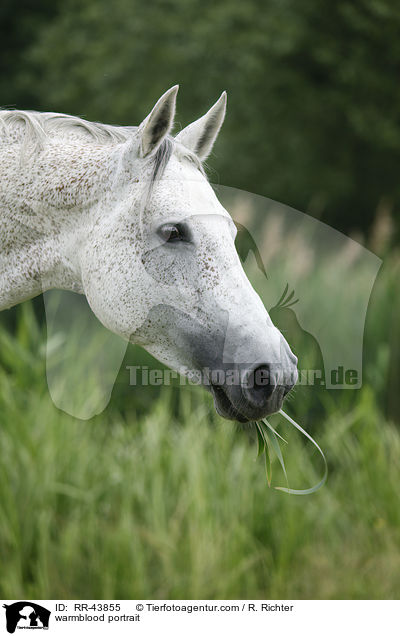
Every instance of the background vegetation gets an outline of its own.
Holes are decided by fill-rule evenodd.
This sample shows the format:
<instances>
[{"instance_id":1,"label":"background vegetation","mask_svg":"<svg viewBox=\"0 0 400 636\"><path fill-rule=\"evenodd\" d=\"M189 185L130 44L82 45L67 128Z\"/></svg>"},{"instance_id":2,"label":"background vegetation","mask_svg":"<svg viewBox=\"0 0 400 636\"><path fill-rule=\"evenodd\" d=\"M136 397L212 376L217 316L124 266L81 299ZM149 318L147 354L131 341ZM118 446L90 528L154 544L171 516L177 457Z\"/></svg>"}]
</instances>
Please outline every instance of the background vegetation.
<instances>
[{"instance_id":1,"label":"background vegetation","mask_svg":"<svg viewBox=\"0 0 400 636\"><path fill-rule=\"evenodd\" d=\"M328 485L312 497L298 498L268 490L252 434L216 417L209 397L194 389L129 387L125 364L153 364L150 357L129 347L107 411L85 424L56 410L47 391L44 356L46 335L41 298L0 314L0 595L4 598L162 598L399 598L400 546L398 485L400 480L399 383L400 375L399 220L400 98L399 78L400 60L400 9L390 0L356 0L322 4L320 0L250 0L244 4L228 0L156 0L148 4L137 0L66 0L5 2L0 7L0 105L69 112L92 119L124 124L138 124L161 93L172 84L180 83L178 121L183 125L203 113L225 87L229 94L229 115L211 161L210 179L271 197L309 213L357 238L384 259L371 297L365 332L363 389L356 391L297 391L286 409L312 431L327 454L330 471ZM276 418L272 420L289 442L285 455L292 487L307 486L317 480L322 467L311 449ZM274 464L276 485L284 481Z\"/></svg>"},{"instance_id":2,"label":"background vegetation","mask_svg":"<svg viewBox=\"0 0 400 636\"><path fill-rule=\"evenodd\" d=\"M340 399L325 392L321 419L314 434L326 453L330 471L327 485L313 496L295 497L267 488L263 460L256 460L255 435L215 416L210 398L200 389L162 387L156 400L153 387L139 391L142 402L137 404L128 383L124 364L110 404L103 414L83 423L57 410L50 398L45 380L45 331L39 326L29 302L18 307L16 333L12 336L4 329L0 330L0 416L1 440L0 503L1 598L398 598L400 587L400 509L398 502L400 435L394 424L385 420L377 406L374 390L365 382L362 392L344 391ZM270 420L288 441L284 454L291 486L303 488L318 482L323 469L319 455L277 416ZM296 395L286 408L293 415L315 407L315 396L310 392L299 401ZM273 465L273 484L286 485L277 461Z\"/></svg>"},{"instance_id":3,"label":"background vegetation","mask_svg":"<svg viewBox=\"0 0 400 636\"><path fill-rule=\"evenodd\" d=\"M214 163L222 183L270 197L304 211L310 211L343 231L370 227L379 205L398 212L400 193L398 166L400 150L400 45L398 35L400 27L400 7L391 0L342 0L325 4L318 0L249 0L243 3L226 0L154 0L148 3L137 0L57 0L36 2L3 0L0 12L2 35L0 46L0 104L73 113L95 120L131 125L139 123L161 93L176 82L181 85L177 117L182 126L200 115L226 88L229 96L229 114L216 150L218 161Z\"/></svg>"}]
</instances>

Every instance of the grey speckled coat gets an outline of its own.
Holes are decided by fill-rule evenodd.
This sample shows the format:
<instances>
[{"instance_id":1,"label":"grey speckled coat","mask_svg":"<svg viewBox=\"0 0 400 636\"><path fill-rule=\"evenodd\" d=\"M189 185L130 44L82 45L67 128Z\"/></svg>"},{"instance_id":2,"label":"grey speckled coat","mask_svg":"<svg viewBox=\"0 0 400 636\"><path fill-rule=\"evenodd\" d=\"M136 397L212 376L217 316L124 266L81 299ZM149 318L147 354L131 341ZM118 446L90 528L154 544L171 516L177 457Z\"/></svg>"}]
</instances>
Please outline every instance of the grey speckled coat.
<instances>
[{"instance_id":1,"label":"grey speckled coat","mask_svg":"<svg viewBox=\"0 0 400 636\"><path fill-rule=\"evenodd\" d=\"M211 386L217 409L223 416L245 421L266 415L280 408L284 396L296 380L296 359L280 332L273 325L265 308L246 277L234 247L235 227L227 211L221 206L203 172L201 163L210 153L225 116L226 94L201 118L185 128L174 139L170 134L174 118L177 87L173 87L163 95L139 127L118 127L95 124L65 115L14 111L0 111L0 311L51 288L65 289L84 294L97 317L109 330L143 346L155 356L179 372L188 374L195 369L235 369L240 371L240 384ZM270 387L261 390L249 387L248 378L261 369L270 377Z\"/></svg>"}]
</instances>

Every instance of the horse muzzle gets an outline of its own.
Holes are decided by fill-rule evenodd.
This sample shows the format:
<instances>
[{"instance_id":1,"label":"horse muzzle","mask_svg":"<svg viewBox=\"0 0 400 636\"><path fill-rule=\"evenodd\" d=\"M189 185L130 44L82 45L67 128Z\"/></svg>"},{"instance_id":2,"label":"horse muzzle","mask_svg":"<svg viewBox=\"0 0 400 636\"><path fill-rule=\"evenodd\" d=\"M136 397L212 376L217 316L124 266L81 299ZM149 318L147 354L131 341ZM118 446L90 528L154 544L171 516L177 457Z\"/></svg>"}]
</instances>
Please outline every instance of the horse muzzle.
<instances>
[{"instance_id":1,"label":"horse muzzle","mask_svg":"<svg viewBox=\"0 0 400 636\"><path fill-rule=\"evenodd\" d=\"M280 410L284 399L296 383L298 378L297 367L297 358L292 354L291 364L282 369L277 364L263 363L254 365L244 369L231 369L231 376L240 378L240 382L210 382L210 389L214 399L215 408L220 416L229 419L236 420L242 423L262 419ZM226 373L226 379L230 375Z\"/></svg>"}]
</instances>

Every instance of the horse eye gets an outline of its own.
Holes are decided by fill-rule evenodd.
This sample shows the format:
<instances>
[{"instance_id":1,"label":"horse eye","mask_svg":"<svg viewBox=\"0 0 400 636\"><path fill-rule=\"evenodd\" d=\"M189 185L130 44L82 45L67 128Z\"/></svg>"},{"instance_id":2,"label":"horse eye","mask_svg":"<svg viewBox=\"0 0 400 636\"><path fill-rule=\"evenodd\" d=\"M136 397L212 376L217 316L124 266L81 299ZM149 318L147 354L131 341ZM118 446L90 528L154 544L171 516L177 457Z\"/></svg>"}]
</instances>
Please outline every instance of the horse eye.
<instances>
[{"instance_id":1,"label":"horse eye","mask_svg":"<svg viewBox=\"0 0 400 636\"><path fill-rule=\"evenodd\" d=\"M159 234L164 241L170 243L185 240L185 236L182 229L179 225L167 224L159 228Z\"/></svg>"}]
</instances>

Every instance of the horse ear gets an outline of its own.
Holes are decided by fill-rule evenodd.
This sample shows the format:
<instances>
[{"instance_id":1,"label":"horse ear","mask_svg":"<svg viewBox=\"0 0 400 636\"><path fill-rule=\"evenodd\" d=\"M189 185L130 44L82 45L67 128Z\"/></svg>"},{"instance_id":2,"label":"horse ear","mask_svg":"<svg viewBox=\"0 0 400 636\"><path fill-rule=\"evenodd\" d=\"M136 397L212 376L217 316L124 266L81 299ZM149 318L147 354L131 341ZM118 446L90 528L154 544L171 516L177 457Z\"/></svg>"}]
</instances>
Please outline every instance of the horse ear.
<instances>
[{"instance_id":1,"label":"horse ear","mask_svg":"<svg viewBox=\"0 0 400 636\"><path fill-rule=\"evenodd\" d=\"M197 155L200 160L206 160L211 151L225 117L227 96L225 90L218 100L205 115L182 130L176 137L177 140Z\"/></svg>"},{"instance_id":2,"label":"horse ear","mask_svg":"<svg viewBox=\"0 0 400 636\"><path fill-rule=\"evenodd\" d=\"M163 94L157 102L150 113L140 125L138 131L140 138L140 148L139 150L140 156L144 158L157 149L170 131L173 125L175 113L176 102L176 98L179 86L175 85Z\"/></svg>"}]
</instances>

